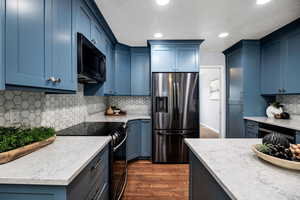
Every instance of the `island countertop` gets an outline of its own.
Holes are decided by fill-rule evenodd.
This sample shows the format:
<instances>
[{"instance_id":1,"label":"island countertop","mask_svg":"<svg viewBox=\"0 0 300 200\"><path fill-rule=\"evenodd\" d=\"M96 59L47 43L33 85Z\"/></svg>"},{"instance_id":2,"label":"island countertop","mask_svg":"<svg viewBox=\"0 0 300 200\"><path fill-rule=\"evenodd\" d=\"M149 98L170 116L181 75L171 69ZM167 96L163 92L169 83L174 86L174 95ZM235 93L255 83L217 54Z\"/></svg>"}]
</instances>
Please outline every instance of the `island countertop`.
<instances>
[{"instance_id":1,"label":"island countertop","mask_svg":"<svg viewBox=\"0 0 300 200\"><path fill-rule=\"evenodd\" d=\"M299 190L300 186L300 172L291 170L283 169L272 165L256 157L256 155L251 151L251 145L261 143L261 139L186 139L185 142L194 154L207 169L224 190L232 199L245 200L256 200L260 199L281 200L296 200L300 199L300 194Z\"/></svg>"},{"instance_id":2,"label":"island countertop","mask_svg":"<svg viewBox=\"0 0 300 200\"><path fill-rule=\"evenodd\" d=\"M41 149L14 161L1 165L0 166L0 184L11 184L34 185L53 185L66 186L83 170L94 157L110 142L111 138L109 137L67 136L58 136L53 143Z\"/></svg>"}]
</instances>

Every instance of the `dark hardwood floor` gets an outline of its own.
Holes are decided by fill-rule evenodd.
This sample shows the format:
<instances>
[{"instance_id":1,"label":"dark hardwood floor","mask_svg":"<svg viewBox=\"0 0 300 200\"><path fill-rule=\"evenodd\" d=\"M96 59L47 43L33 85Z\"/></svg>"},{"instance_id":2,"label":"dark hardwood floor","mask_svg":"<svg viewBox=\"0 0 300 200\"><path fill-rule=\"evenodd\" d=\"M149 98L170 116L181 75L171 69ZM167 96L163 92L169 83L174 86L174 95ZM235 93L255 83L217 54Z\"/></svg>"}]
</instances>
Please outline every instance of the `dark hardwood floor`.
<instances>
[{"instance_id":1,"label":"dark hardwood floor","mask_svg":"<svg viewBox=\"0 0 300 200\"><path fill-rule=\"evenodd\" d=\"M189 170L189 165L173 164L153 164L149 161L137 161L135 162L129 163L128 176L128 183L124 194L122 200L188 200L188 188L189 182L188 178Z\"/></svg>"}]
</instances>

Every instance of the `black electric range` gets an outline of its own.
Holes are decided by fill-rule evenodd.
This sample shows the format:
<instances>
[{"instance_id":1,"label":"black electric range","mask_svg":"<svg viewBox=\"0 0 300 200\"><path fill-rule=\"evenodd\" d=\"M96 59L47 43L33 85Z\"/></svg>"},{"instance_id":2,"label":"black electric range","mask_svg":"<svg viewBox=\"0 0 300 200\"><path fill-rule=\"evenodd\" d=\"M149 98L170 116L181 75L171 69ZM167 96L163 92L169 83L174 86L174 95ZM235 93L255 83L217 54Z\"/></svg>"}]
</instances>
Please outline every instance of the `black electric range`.
<instances>
[{"instance_id":1,"label":"black electric range","mask_svg":"<svg viewBox=\"0 0 300 200\"><path fill-rule=\"evenodd\" d=\"M109 199L115 200L119 200L123 194L127 181L127 169L126 148L127 132L125 127L125 123L113 122L84 122L79 124L62 130L57 132L57 136L112 136L111 155L111 181L110 179L111 185L111 198Z\"/></svg>"}]
</instances>

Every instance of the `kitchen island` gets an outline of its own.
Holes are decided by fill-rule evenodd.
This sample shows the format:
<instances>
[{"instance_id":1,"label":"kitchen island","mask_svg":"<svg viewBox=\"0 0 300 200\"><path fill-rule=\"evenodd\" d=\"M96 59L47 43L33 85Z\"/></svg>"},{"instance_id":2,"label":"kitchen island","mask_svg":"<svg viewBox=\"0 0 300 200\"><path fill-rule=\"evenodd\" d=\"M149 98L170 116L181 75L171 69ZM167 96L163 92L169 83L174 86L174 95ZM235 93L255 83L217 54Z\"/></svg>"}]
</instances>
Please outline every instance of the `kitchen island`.
<instances>
[{"instance_id":1,"label":"kitchen island","mask_svg":"<svg viewBox=\"0 0 300 200\"><path fill-rule=\"evenodd\" d=\"M78 136L73 137L71 136L66 137L62 136L58 136L56 140L51 144L37 151L9 163L0 165L0 199L10 200L14 199L23 200L31 199L32 200L80 200L88 195L93 196L101 192L107 196L109 193L109 165L109 143L112 137L90 137L86 136L82 137ZM101 189L102 191L97 191Z\"/></svg>"},{"instance_id":2,"label":"kitchen island","mask_svg":"<svg viewBox=\"0 0 300 200\"><path fill-rule=\"evenodd\" d=\"M190 150L190 200L195 200L202 199L209 200L213 199L222 200L230 199L247 200L257 200L261 199L280 200L296 200L300 199L300 175L299 171L287 170L272 165L256 157L250 148L254 144L261 143L261 139L186 139L185 142L188 146Z\"/></svg>"}]
</instances>

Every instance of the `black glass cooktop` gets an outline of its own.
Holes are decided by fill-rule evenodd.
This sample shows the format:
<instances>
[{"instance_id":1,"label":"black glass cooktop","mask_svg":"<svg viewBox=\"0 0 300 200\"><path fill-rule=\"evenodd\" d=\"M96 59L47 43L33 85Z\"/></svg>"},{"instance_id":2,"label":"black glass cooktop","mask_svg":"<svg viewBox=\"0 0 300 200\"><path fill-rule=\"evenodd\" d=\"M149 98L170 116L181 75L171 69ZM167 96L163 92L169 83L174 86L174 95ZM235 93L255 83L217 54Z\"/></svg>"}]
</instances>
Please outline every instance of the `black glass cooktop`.
<instances>
[{"instance_id":1,"label":"black glass cooktop","mask_svg":"<svg viewBox=\"0 0 300 200\"><path fill-rule=\"evenodd\" d=\"M110 135L117 129L124 126L124 123L114 122L85 122L62 130L57 132L57 135L60 136L106 136Z\"/></svg>"}]
</instances>

